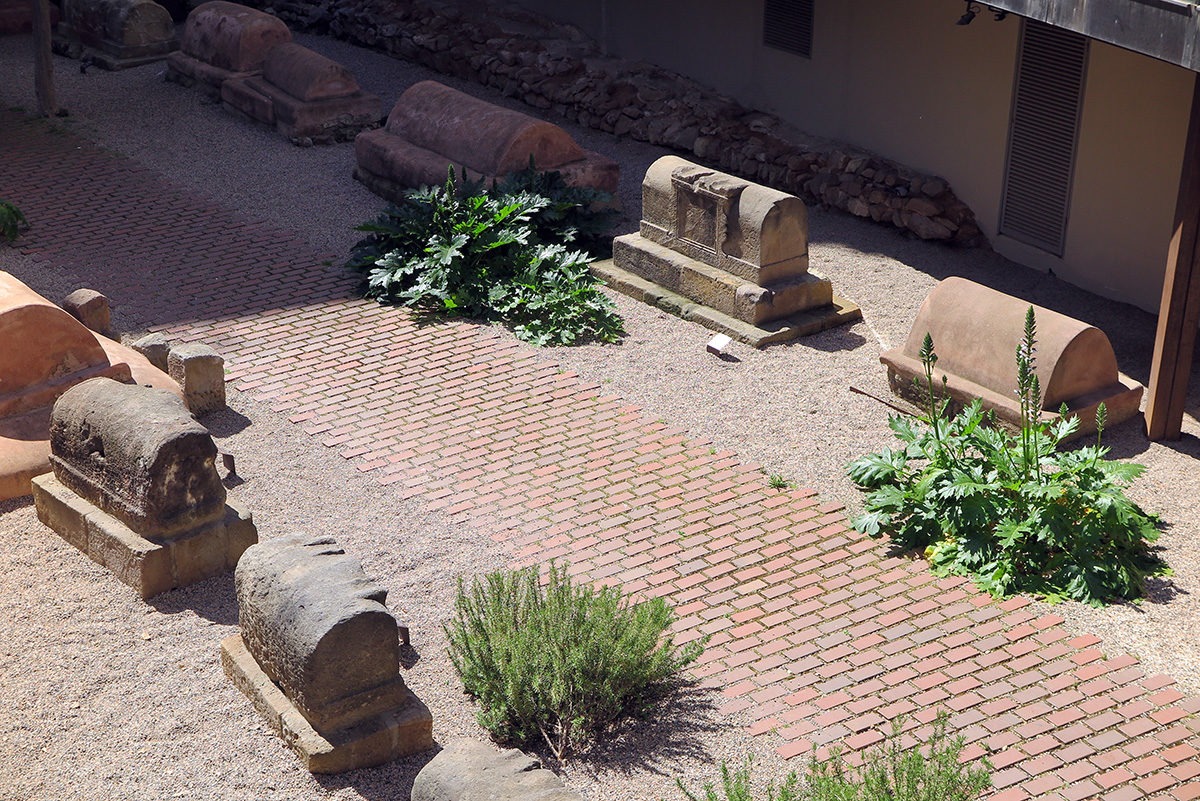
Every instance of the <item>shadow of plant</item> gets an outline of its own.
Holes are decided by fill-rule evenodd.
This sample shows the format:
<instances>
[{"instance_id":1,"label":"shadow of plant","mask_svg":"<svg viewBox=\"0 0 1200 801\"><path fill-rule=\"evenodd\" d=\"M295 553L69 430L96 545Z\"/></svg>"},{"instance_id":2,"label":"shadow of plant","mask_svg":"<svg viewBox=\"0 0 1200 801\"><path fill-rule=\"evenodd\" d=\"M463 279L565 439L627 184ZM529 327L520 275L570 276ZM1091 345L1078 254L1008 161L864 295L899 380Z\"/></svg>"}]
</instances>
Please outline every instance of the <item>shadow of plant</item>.
<instances>
[{"instance_id":1,"label":"shadow of plant","mask_svg":"<svg viewBox=\"0 0 1200 801\"><path fill-rule=\"evenodd\" d=\"M726 725L718 717L716 710L720 699L719 690L702 686L695 680L683 680L667 685L652 699L647 711L643 716L624 719L569 760L570 769L590 775L612 772L629 776L641 771L661 775L671 775L671 769L659 765L682 759L708 762L712 757L702 743L704 734L718 731ZM533 751L549 769L559 772L563 767L547 746Z\"/></svg>"}]
</instances>

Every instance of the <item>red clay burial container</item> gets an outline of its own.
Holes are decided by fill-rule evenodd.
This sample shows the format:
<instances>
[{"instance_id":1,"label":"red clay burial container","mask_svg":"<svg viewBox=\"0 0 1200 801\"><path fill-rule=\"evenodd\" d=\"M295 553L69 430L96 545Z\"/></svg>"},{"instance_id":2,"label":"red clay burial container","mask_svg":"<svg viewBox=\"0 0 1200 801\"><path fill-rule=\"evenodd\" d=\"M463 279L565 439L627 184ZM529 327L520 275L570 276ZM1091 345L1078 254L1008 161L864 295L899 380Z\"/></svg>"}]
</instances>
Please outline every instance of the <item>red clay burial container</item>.
<instances>
[{"instance_id":1,"label":"red clay burial container","mask_svg":"<svg viewBox=\"0 0 1200 801\"><path fill-rule=\"evenodd\" d=\"M305 138L321 144L351 139L363 129L375 124L380 114L381 100L376 96L363 92L353 74L340 64L296 43L284 43L275 47L267 54L261 75L229 78L222 85L221 96L226 107L244 114L257 121L273 126L283 135L293 140Z\"/></svg>"},{"instance_id":2,"label":"red clay burial container","mask_svg":"<svg viewBox=\"0 0 1200 801\"><path fill-rule=\"evenodd\" d=\"M0 341L6 344L0 351L0 500L29 494L31 477L50 471L49 418L53 402L69 388L92 377L107 376L123 382L150 385L180 393L177 384L134 351L93 332L61 308L48 301L8 273L0 272Z\"/></svg>"},{"instance_id":3,"label":"red clay burial container","mask_svg":"<svg viewBox=\"0 0 1200 801\"><path fill-rule=\"evenodd\" d=\"M978 397L1005 425L1021 426L1017 390L1016 350L1023 337L1026 311L1031 304L968 280L953 276L939 283L924 300L904 347L887 351L879 358L887 366L890 386L896 394L920 404L925 395L924 371L919 354L926 333L931 335L938 358L935 368L935 385L945 374L950 398L959 407ZM1119 372L1113 348L1103 330L1035 304L1036 336L1036 371L1043 395L1042 419L1053 420L1064 403L1070 415L1080 417L1079 434L1095 432L1097 405L1105 403L1110 428L1137 415L1144 388Z\"/></svg>"},{"instance_id":4,"label":"red clay burial container","mask_svg":"<svg viewBox=\"0 0 1200 801\"><path fill-rule=\"evenodd\" d=\"M393 107L383 128L362 133L355 139L356 177L378 195L395 200L408 188L444 183L449 167L465 168L468 179L490 181L527 168L532 160L537 169L560 171L569 185L591 187L614 194L620 177L617 163L596 153L585 151L560 127L522 113L483 101L433 81L422 81L406 90Z\"/></svg>"},{"instance_id":5,"label":"red clay burial container","mask_svg":"<svg viewBox=\"0 0 1200 801\"><path fill-rule=\"evenodd\" d=\"M224 0L211 0L198 6L188 15L179 51L168 57L166 79L189 86L195 84L212 97L220 97L222 83L231 78L242 78L261 73L268 53L280 44L291 42L293 36L285 23L271 14Z\"/></svg>"}]
</instances>

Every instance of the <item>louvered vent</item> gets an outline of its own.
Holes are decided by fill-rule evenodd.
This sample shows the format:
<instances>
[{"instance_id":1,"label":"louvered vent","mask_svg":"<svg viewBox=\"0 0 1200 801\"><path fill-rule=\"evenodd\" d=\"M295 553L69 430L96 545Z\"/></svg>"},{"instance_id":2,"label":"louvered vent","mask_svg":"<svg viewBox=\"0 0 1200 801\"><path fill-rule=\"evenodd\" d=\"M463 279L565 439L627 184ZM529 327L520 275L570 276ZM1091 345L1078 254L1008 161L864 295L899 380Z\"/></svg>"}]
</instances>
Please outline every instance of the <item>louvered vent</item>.
<instances>
[{"instance_id":1,"label":"louvered vent","mask_svg":"<svg viewBox=\"0 0 1200 801\"><path fill-rule=\"evenodd\" d=\"M1080 35L1027 19L1024 24L1013 105L1000 226L1000 233L1059 256L1063 254L1087 55L1087 39Z\"/></svg>"},{"instance_id":2,"label":"louvered vent","mask_svg":"<svg viewBox=\"0 0 1200 801\"><path fill-rule=\"evenodd\" d=\"M803 56L811 59L813 30L814 0L765 0L763 41L765 45Z\"/></svg>"}]
</instances>

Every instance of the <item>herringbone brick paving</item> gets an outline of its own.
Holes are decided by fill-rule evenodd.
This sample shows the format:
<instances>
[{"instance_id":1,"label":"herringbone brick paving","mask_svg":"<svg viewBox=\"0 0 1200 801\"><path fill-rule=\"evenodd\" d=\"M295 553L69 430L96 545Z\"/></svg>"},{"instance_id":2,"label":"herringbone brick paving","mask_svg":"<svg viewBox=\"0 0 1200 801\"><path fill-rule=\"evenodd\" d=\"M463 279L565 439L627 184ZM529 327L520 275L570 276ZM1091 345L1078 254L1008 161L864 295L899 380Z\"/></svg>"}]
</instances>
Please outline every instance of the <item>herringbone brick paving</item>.
<instances>
[{"instance_id":1,"label":"herringbone brick paving","mask_svg":"<svg viewBox=\"0 0 1200 801\"><path fill-rule=\"evenodd\" d=\"M994 799L1200 798L1200 700L1177 693L1169 676L1145 676L1133 657L1105 654L1096 638L1069 636L1058 617L1032 614L1023 598L996 602L960 579L934 579L922 563L896 558L847 527L843 513L808 490L770 490L759 468L650 418L491 329L464 322L425 324L406 313L357 299L334 254L315 253L301 239L189 194L120 156L8 112L0 112L0 187L36 224L21 242L22 250L48 266L72 271L143 321L173 337L207 341L225 354L234 386L266 400L315 439L406 496L418 496L506 547L517 565L567 560L573 574L670 599L679 615L679 640L710 637L696 674L724 694L724 710L750 719L750 733L769 738L786 758L837 745L856 751L877 742L890 719L907 714L913 728L944 709L969 743L967 757L988 756L996 768Z\"/></svg>"}]
</instances>

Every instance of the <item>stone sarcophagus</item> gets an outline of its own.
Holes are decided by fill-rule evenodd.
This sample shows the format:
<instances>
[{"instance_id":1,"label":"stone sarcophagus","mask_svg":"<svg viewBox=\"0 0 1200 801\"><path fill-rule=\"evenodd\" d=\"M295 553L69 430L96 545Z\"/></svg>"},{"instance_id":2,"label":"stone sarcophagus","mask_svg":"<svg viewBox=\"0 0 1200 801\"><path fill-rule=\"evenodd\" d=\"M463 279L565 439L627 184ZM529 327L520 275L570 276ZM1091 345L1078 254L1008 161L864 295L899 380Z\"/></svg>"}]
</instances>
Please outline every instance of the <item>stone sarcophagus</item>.
<instances>
[{"instance_id":1,"label":"stone sarcophagus","mask_svg":"<svg viewBox=\"0 0 1200 801\"><path fill-rule=\"evenodd\" d=\"M375 193L393 201L399 199L407 188L445 183L448 167L463 168L471 180L493 180L527 168L531 162L540 170L561 172L568 185L591 187L611 194L616 192L620 173L617 163L598 154L585 151L559 126L483 101L433 81L419 81L404 92L393 107L383 128L362 133L355 139L356 177Z\"/></svg>"},{"instance_id":2,"label":"stone sarcophagus","mask_svg":"<svg viewBox=\"0 0 1200 801\"><path fill-rule=\"evenodd\" d=\"M50 470L49 422L51 406L60 395L73 386L92 377L106 376L119 381L147 384L178 392L179 387L138 353L92 331L65 310L53 304L9 274L0 272L0 379L0 500L30 494L30 479Z\"/></svg>"},{"instance_id":3,"label":"stone sarcophagus","mask_svg":"<svg viewBox=\"0 0 1200 801\"><path fill-rule=\"evenodd\" d=\"M296 43L284 43L276 46L266 54L261 75L228 78L222 85L221 98L226 106L255 120L273 126L284 136L294 140L305 139L322 144L350 140L362 130L375 124L380 116L381 102L377 96L363 92L353 74L342 65Z\"/></svg>"},{"instance_id":4,"label":"stone sarcophagus","mask_svg":"<svg viewBox=\"0 0 1200 801\"><path fill-rule=\"evenodd\" d=\"M243 78L261 73L268 53L280 44L291 42L293 34L280 19L268 13L224 0L211 0L195 7L187 17L178 52L172 54L167 61L166 79L187 86L197 85L212 98L220 98L222 83L232 78Z\"/></svg>"},{"instance_id":5,"label":"stone sarcophagus","mask_svg":"<svg viewBox=\"0 0 1200 801\"><path fill-rule=\"evenodd\" d=\"M931 335L938 358L935 369L935 392L942 393L942 375L946 378L945 388L953 405L960 408L977 398L996 415L998 421L1013 428L1021 425L1017 388L1016 350L1022 339L1026 312L1032 304L965 279L953 277L941 281L924 300L904 346L884 352L879 359L887 367L890 386L896 394L922 406L928 394L919 353L926 333ZM1055 419L1064 403L1070 415L1080 418L1079 435L1096 431L1097 405L1105 403L1110 428L1137 415L1144 388L1119 372L1113 348L1103 330L1045 308L1034 306L1037 333L1036 372L1043 395L1042 419Z\"/></svg>"},{"instance_id":6,"label":"stone sarcophagus","mask_svg":"<svg viewBox=\"0 0 1200 801\"><path fill-rule=\"evenodd\" d=\"M409 691L399 672L400 644L407 641L407 631L384 605L386 591L364 574L357 560L344 552L332 538L295 535L262 542L246 552L235 573L241 633L222 641L222 659L227 675L250 699L280 736L299 754L308 770L317 773L335 773L379 764L433 747L430 711Z\"/></svg>"},{"instance_id":7,"label":"stone sarcophagus","mask_svg":"<svg viewBox=\"0 0 1200 801\"><path fill-rule=\"evenodd\" d=\"M800 198L667 155L650 166L643 182L643 216L638 233L615 238L612 262L597 265L596 271L617 288L661 306L663 296L648 288L647 284L682 298L675 303L682 315L756 346L813 332L861 318L858 308L835 296L829 280L809 270L807 210Z\"/></svg>"},{"instance_id":8,"label":"stone sarcophagus","mask_svg":"<svg viewBox=\"0 0 1200 801\"><path fill-rule=\"evenodd\" d=\"M168 10L152 0L63 0L61 18L56 30L55 49L74 57L85 56L100 66L112 70L136 66L163 59L177 47L174 23Z\"/></svg>"},{"instance_id":9,"label":"stone sarcophagus","mask_svg":"<svg viewBox=\"0 0 1200 801\"><path fill-rule=\"evenodd\" d=\"M33 479L34 498L40 520L147 598L230 571L246 548L258 539L250 514L229 505L215 466L217 449L208 431L192 417L177 394L100 378L83 382L64 393L55 404L50 421L51 461L54 473Z\"/></svg>"}]
</instances>

